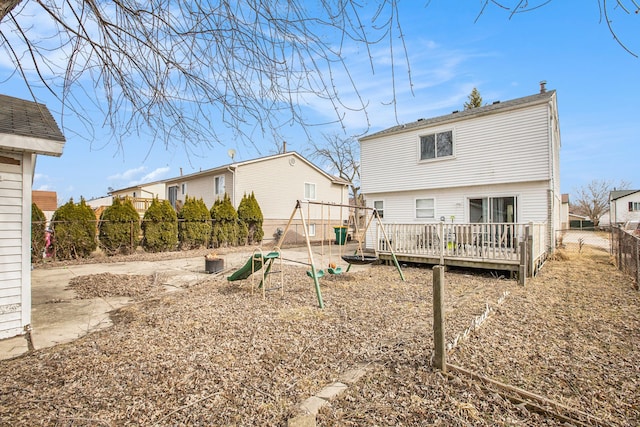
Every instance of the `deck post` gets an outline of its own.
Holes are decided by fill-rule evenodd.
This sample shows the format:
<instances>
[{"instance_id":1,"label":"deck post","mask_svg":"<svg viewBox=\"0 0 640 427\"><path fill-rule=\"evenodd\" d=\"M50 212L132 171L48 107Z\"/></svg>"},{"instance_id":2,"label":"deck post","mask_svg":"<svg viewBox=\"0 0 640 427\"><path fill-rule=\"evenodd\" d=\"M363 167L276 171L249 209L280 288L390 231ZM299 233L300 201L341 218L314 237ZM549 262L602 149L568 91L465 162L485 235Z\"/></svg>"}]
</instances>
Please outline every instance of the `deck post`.
<instances>
[{"instance_id":1,"label":"deck post","mask_svg":"<svg viewBox=\"0 0 640 427\"><path fill-rule=\"evenodd\" d=\"M447 369L446 362L445 328L444 323L444 287L445 283L444 274L444 266L433 266L433 307L434 351L434 367L445 373Z\"/></svg>"},{"instance_id":2,"label":"deck post","mask_svg":"<svg viewBox=\"0 0 640 427\"><path fill-rule=\"evenodd\" d=\"M528 246L527 238L525 240L519 243L520 247L520 261L518 275L518 281L520 285L525 286L526 284L527 272L528 256L527 252Z\"/></svg>"},{"instance_id":3,"label":"deck post","mask_svg":"<svg viewBox=\"0 0 640 427\"><path fill-rule=\"evenodd\" d=\"M441 221L439 224L439 240L440 246L439 244L440 258L440 265L444 265L444 253L446 245L445 241L444 230L444 222Z\"/></svg>"}]
</instances>

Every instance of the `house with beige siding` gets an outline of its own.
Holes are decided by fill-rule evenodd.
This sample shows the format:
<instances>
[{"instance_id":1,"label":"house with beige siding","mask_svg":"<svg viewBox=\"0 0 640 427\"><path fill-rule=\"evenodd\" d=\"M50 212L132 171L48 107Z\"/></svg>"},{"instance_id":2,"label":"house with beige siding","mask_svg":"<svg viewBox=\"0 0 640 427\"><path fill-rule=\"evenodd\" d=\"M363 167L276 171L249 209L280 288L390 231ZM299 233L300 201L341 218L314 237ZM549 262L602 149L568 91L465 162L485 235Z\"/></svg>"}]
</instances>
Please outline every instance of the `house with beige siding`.
<instances>
[{"instance_id":1,"label":"house with beige siding","mask_svg":"<svg viewBox=\"0 0 640 427\"><path fill-rule=\"evenodd\" d=\"M297 200L308 200L347 205L349 198L348 182L328 174L296 152L288 152L280 154L244 161L234 162L209 169L149 184L141 184L127 189L115 190L111 194L115 196L129 196L135 199L150 192L160 199L167 199L178 210L187 197L202 198L207 207L211 208L215 201L222 198L227 194L236 210L245 193L249 195L253 192L261 208L264 219L263 227L265 234L264 240L267 242L275 239L278 229L285 226L294 209ZM319 239L329 228L327 212L318 207L310 206L308 210L311 240ZM295 222L286 239L304 243L304 233L301 225ZM332 225L337 225L341 219L336 211L332 220ZM344 211L344 221L349 214Z\"/></svg>"},{"instance_id":2,"label":"house with beige siding","mask_svg":"<svg viewBox=\"0 0 640 427\"><path fill-rule=\"evenodd\" d=\"M483 261L509 253L510 263L518 262L519 243L527 238L526 234L540 236L536 253L555 248L556 232L562 227L559 160L560 136L556 91L547 91L541 83L541 93L432 118L422 119L383 130L360 139L361 161L361 189L369 206L377 209L385 224L394 224L397 244L402 240L406 253L421 252L427 258L433 255L441 261L443 254L460 259ZM439 248L440 252L429 253L429 245ZM370 238L369 246L377 246L380 242ZM430 236L431 232L436 233L437 245ZM526 226L536 224L535 229Z\"/></svg>"},{"instance_id":3,"label":"house with beige siding","mask_svg":"<svg viewBox=\"0 0 640 427\"><path fill-rule=\"evenodd\" d=\"M31 322L31 226L32 184L34 168L37 155L61 156L65 139L54 119L45 105L0 94L0 339L27 333Z\"/></svg>"}]
</instances>

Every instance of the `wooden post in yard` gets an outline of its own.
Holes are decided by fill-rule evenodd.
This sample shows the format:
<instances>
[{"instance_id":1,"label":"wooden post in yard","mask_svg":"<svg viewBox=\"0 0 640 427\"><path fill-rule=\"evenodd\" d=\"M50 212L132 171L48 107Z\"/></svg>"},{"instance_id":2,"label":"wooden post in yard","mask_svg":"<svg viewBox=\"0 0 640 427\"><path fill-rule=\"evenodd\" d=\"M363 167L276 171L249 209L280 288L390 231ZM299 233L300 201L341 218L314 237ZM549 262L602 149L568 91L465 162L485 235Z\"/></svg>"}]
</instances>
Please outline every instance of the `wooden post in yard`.
<instances>
[{"instance_id":1,"label":"wooden post in yard","mask_svg":"<svg viewBox=\"0 0 640 427\"><path fill-rule=\"evenodd\" d=\"M434 366L443 372L447 371L446 360L445 329L444 322L444 286L445 282L444 277L444 265L433 266L433 309L434 317L433 321L434 335Z\"/></svg>"},{"instance_id":2,"label":"wooden post in yard","mask_svg":"<svg viewBox=\"0 0 640 427\"><path fill-rule=\"evenodd\" d=\"M519 243L520 247L520 261L518 275L518 281L520 285L525 286L526 282L528 257L527 251L528 247L527 239Z\"/></svg>"}]
</instances>

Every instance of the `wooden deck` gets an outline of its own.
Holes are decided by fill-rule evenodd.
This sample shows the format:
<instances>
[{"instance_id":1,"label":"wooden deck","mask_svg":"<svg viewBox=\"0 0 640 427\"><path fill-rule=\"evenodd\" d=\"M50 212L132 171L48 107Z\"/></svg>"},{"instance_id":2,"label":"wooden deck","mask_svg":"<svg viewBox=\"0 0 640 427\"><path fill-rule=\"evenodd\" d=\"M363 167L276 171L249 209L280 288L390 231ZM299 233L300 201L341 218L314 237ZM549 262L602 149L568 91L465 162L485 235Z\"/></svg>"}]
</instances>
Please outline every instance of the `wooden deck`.
<instances>
[{"instance_id":1,"label":"wooden deck","mask_svg":"<svg viewBox=\"0 0 640 427\"><path fill-rule=\"evenodd\" d=\"M384 232L378 228L374 241L378 244L375 248L381 260L392 260L392 251L400 262L406 262L520 272L524 266L527 276L534 275L546 258L546 247L545 240L546 224L535 223L450 224L441 223L437 224L384 224Z\"/></svg>"}]
</instances>

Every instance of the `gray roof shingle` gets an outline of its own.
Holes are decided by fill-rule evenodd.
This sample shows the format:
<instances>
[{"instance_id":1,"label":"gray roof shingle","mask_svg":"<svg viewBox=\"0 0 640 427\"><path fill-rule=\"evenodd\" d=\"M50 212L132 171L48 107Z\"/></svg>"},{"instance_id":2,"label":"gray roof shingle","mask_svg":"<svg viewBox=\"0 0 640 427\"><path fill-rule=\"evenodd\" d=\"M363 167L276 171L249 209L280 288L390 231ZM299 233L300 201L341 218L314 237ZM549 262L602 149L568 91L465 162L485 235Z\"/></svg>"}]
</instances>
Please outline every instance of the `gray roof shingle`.
<instances>
[{"instance_id":1,"label":"gray roof shingle","mask_svg":"<svg viewBox=\"0 0 640 427\"><path fill-rule=\"evenodd\" d=\"M18 135L28 137L38 138L56 141L65 142L65 138L47 107L43 104L12 97L5 95L0 95L0 133Z\"/></svg>"},{"instance_id":2,"label":"gray roof shingle","mask_svg":"<svg viewBox=\"0 0 640 427\"><path fill-rule=\"evenodd\" d=\"M439 124L491 114L504 110L512 109L547 102L552 99L556 92L555 90L550 90L545 92L532 95L503 102L495 102L492 104L467 110L458 111L450 114L426 119L419 119L416 121L395 126L386 129L360 138L361 141L385 135L409 130L429 127L436 124Z\"/></svg>"}]
</instances>

